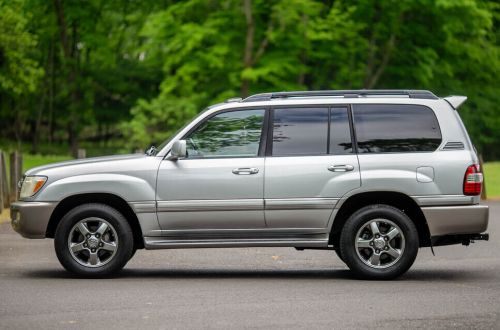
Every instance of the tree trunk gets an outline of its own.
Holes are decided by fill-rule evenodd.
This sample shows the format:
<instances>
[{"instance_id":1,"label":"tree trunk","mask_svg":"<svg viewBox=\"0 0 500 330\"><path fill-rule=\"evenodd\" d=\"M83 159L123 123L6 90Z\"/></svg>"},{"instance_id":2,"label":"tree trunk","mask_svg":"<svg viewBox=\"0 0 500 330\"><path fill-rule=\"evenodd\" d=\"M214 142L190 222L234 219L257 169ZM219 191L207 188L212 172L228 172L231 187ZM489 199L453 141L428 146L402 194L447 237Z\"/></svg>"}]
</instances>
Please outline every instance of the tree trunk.
<instances>
[{"instance_id":1,"label":"tree trunk","mask_svg":"<svg viewBox=\"0 0 500 330\"><path fill-rule=\"evenodd\" d=\"M48 117L48 136L49 144L52 144L54 135L53 115L54 109L54 95L55 83L54 60L54 41L52 38L50 42L49 59L49 69L50 75L49 80L50 78L49 85L49 93L48 108L49 112Z\"/></svg>"},{"instance_id":2,"label":"tree trunk","mask_svg":"<svg viewBox=\"0 0 500 330\"><path fill-rule=\"evenodd\" d=\"M32 139L32 147L31 151L34 155L38 153L39 141L40 130L43 113L43 111L45 106L45 102L46 92L44 88L38 109L36 121L34 127Z\"/></svg>"},{"instance_id":3,"label":"tree trunk","mask_svg":"<svg viewBox=\"0 0 500 330\"><path fill-rule=\"evenodd\" d=\"M246 22L246 34L244 56L244 69L251 68L253 60L253 51L255 28L253 19L252 8L252 0L244 0L244 11ZM250 82L247 78L243 78L241 86L241 97L246 98L249 94Z\"/></svg>"},{"instance_id":4,"label":"tree trunk","mask_svg":"<svg viewBox=\"0 0 500 330\"><path fill-rule=\"evenodd\" d=\"M307 56L307 48L308 44L307 33L308 18L306 14L302 14L301 19L301 23L303 26L304 32L303 30L302 39L302 45L300 53L300 61L303 66L301 69L297 79L297 83L302 86L305 84L305 71L304 67L306 66Z\"/></svg>"},{"instance_id":5,"label":"tree trunk","mask_svg":"<svg viewBox=\"0 0 500 330\"><path fill-rule=\"evenodd\" d=\"M65 17L64 10L61 0L54 0L54 4L59 28L60 38L65 60L65 67L68 72L67 77L68 85L71 90L71 103L69 107L70 111L68 130L68 140L72 155L76 158L78 150L78 135L77 126L79 118L78 113L79 100L80 100L78 88L76 82L78 66L77 65L77 56L78 52L76 49L76 25L72 24L73 32L73 48L70 44L68 34L68 28Z\"/></svg>"}]
</instances>

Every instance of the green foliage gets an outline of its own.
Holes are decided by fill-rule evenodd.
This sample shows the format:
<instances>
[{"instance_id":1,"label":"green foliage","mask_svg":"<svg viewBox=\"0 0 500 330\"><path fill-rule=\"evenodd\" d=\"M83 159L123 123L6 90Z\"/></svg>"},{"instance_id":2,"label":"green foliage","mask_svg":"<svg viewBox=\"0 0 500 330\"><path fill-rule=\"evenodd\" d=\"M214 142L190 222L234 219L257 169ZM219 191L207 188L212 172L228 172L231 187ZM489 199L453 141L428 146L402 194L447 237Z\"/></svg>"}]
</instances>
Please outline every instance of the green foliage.
<instances>
[{"instance_id":1,"label":"green foliage","mask_svg":"<svg viewBox=\"0 0 500 330\"><path fill-rule=\"evenodd\" d=\"M162 58L164 76L158 97L147 102L142 101L134 109L130 125L136 128L130 133L134 143L151 141L151 134L137 132L158 132L148 122L160 129L175 100L183 99L182 104L199 111L209 104L242 93L244 81L248 82L250 92L303 89L391 88L420 88L433 90L442 95L464 94L469 96L470 101L461 111L475 143L488 158L500 156L489 151L488 146L500 146L500 115L497 77L500 73L497 36L498 32L498 6L494 2L461 0L455 1L412 0L400 1L336 1L331 4L310 0L251 2L252 26L246 21L243 1L210 1L192 0L180 2L152 15L141 32L146 39L144 47L158 58ZM163 135L167 136L183 123L174 121L164 126ZM245 65L245 41L251 35L250 65ZM158 109L154 114L150 108ZM183 119L177 114L175 119ZM148 119L144 124L144 114Z\"/></svg>"},{"instance_id":2,"label":"green foliage","mask_svg":"<svg viewBox=\"0 0 500 330\"><path fill-rule=\"evenodd\" d=\"M10 1L0 0L0 93L7 96L18 97L35 91L39 80L43 74L38 62L34 59L34 49L37 45L37 37L28 30L28 23L32 18L32 14L24 10L22 2L19 0Z\"/></svg>"},{"instance_id":3,"label":"green foliage","mask_svg":"<svg viewBox=\"0 0 500 330\"><path fill-rule=\"evenodd\" d=\"M500 159L500 83L499 24L500 4L493 0L339 0L331 1L309 0L190 0L179 1L97 0L79 1L57 0L0 0L0 138L17 141L18 148L31 141L32 152L39 152L44 145L69 145L73 148L90 143L105 146L108 140L121 141L122 148L132 149L160 143L208 105L233 97L268 91L318 89L390 88L430 89L439 95L462 94L470 97L460 112L476 146L487 159Z\"/></svg>"}]
</instances>

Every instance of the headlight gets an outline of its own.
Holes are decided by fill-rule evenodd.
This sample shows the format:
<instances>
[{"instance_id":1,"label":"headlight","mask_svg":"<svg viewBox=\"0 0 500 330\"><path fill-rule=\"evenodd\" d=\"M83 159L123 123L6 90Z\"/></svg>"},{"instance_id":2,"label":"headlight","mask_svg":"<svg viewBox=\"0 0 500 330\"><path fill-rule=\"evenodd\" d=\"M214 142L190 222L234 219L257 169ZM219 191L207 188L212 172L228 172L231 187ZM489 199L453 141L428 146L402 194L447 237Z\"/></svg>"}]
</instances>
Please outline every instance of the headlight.
<instances>
[{"instance_id":1,"label":"headlight","mask_svg":"<svg viewBox=\"0 0 500 330\"><path fill-rule=\"evenodd\" d=\"M47 177L39 176L27 176L24 180L21 187L20 198L23 198L30 197L36 194L43 186L47 180Z\"/></svg>"}]
</instances>

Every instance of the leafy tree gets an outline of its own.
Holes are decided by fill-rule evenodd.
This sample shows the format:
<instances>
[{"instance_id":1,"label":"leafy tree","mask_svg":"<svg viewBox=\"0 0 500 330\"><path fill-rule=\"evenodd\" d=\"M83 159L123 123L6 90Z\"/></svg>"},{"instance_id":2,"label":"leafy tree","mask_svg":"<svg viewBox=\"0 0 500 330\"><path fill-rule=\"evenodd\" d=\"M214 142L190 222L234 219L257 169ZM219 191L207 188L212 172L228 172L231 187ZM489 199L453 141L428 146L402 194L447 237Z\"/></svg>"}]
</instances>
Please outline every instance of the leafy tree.
<instances>
[{"instance_id":1,"label":"leafy tree","mask_svg":"<svg viewBox=\"0 0 500 330\"><path fill-rule=\"evenodd\" d=\"M9 141L17 140L18 147L31 140L31 152L63 150L70 146L73 152L82 144L103 148L126 145L129 150L161 142L208 105L236 96L245 97L253 93L284 90L380 88L430 89L439 95L466 94L470 100L459 110L476 146L487 159L500 159L499 57L499 3L492 0L334 0L186 0L182 1L126 0L11 0L0 0L0 144L9 146Z\"/></svg>"},{"instance_id":2,"label":"leafy tree","mask_svg":"<svg viewBox=\"0 0 500 330\"><path fill-rule=\"evenodd\" d=\"M31 13L25 10L22 2L17 0L13 1L0 0L0 98L1 102L0 113L2 120L12 123L8 128L9 133L13 134L19 144L21 137L19 133L23 123L30 113L23 107L26 103L24 98L34 93L38 87L39 81L43 74L43 70L35 58L37 52L33 50L37 43L37 37L29 31L28 26L29 21L32 17Z\"/></svg>"}]
</instances>

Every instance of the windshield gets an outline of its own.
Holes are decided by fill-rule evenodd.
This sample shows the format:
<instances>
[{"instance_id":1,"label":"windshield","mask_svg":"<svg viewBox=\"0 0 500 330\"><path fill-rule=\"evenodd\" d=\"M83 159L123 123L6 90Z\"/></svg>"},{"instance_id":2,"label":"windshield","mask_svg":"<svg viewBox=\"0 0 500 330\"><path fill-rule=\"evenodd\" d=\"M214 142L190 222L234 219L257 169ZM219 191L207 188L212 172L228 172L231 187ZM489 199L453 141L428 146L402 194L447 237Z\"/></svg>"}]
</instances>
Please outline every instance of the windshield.
<instances>
[{"instance_id":1,"label":"windshield","mask_svg":"<svg viewBox=\"0 0 500 330\"><path fill-rule=\"evenodd\" d=\"M157 147L153 145L147 149L152 151L149 155L151 156L155 156L168 144L172 141L175 136L176 136L184 129L194 120L200 116L205 112L213 107L214 106L212 106L205 109L197 115L194 119L189 121L183 126L179 129L166 140L163 142ZM154 150L150 150L152 149L154 149Z\"/></svg>"}]
</instances>

